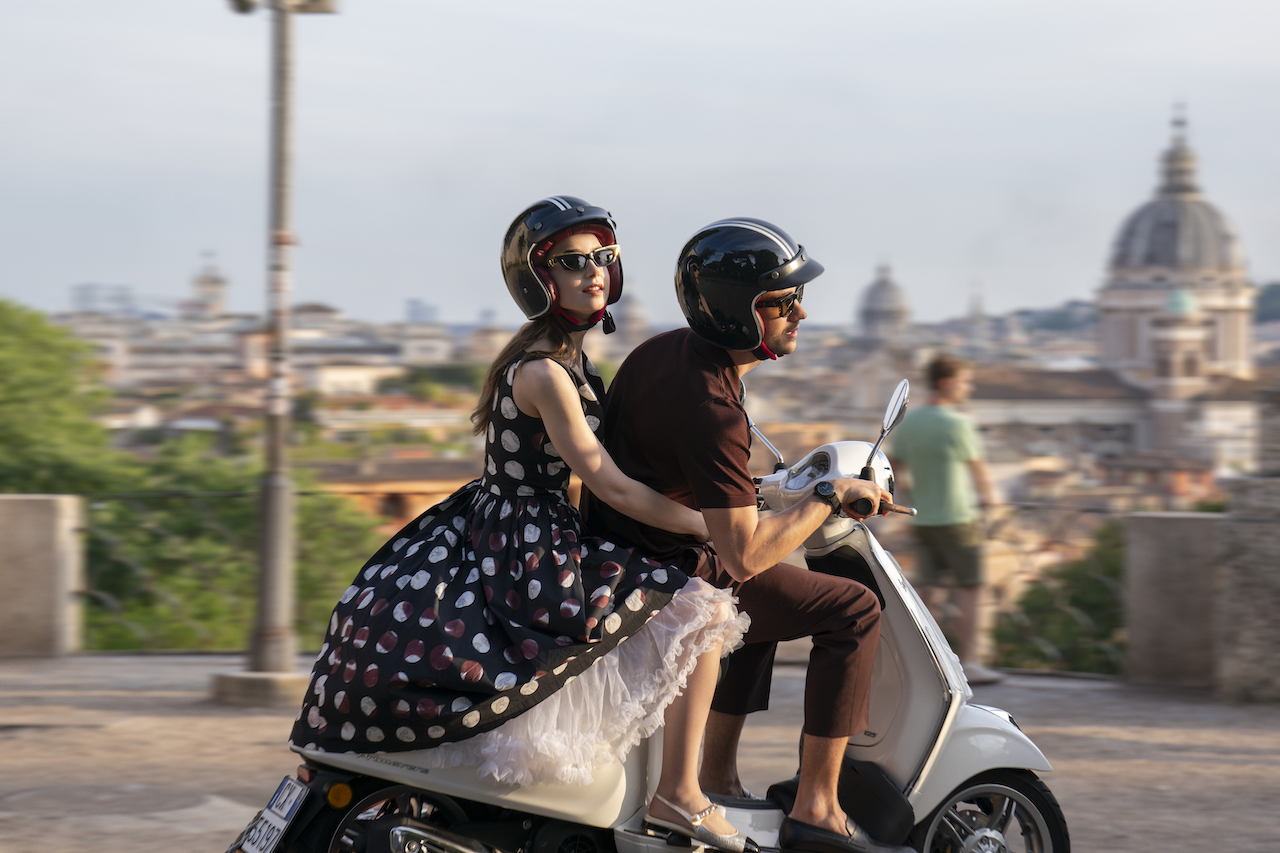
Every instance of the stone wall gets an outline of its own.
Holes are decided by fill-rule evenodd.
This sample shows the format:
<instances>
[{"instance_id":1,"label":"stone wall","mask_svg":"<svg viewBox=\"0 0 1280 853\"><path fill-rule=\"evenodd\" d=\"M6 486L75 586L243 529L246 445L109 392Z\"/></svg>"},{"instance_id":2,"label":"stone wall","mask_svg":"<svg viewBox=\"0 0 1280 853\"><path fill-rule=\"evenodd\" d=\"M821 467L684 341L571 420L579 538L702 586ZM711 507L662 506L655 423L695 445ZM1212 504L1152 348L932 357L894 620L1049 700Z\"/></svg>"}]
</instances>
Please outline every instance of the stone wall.
<instances>
[{"instance_id":1,"label":"stone wall","mask_svg":"<svg viewBox=\"0 0 1280 853\"><path fill-rule=\"evenodd\" d=\"M1216 577L1221 565L1219 532L1223 517L1220 513L1130 513L1126 523L1126 624L1128 639L1126 678L1136 683L1182 687L1207 688L1213 685L1215 637L1214 625Z\"/></svg>"},{"instance_id":2,"label":"stone wall","mask_svg":"<svg viewBox=\"0 0 1280 853\"><path fill-rule=\"evenodd\" d=\"M1257 396L1259 407L1259 448L1258 477L1280 478L1280 387L1261 391Z\"/></svg>"},{"instance_id":3,"label":"stone wall","mask_svg":"<svg viewBox=\"0 0 1280 853\"><path fill-rule=\"evenodd\" d=\"M0 624L5 628L0 657L57 656L80 650L82 634L82 614L78 594L84 589L82 540L79 530L82 523L82 502L79 497L60 495L0 495L0 613Z\"/></svg>"},{"instance_id":4,"label":"stone wall","mask_svg":"<svg viewBox=\"0 0 1280 853\"><path fill-rule=\"evenodd\" d=\"M1280 701L1280 388L1272 388L1258 394L1260 409L1259 476L1229 482L1230 508L1222 533L1226 552L1217 601L1217 622L1219 638L1215 687L1222 697L1242 701Z\"/></svg>"}]
</instances>

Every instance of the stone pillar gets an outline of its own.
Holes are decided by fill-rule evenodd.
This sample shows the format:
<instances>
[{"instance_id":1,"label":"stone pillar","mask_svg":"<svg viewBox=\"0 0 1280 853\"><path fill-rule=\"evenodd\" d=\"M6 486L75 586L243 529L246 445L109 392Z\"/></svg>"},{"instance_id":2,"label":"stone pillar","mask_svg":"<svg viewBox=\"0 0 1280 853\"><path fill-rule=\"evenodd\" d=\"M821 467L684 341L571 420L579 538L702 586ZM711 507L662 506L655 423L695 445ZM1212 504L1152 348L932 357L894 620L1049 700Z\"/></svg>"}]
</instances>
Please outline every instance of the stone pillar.
<instances>
[{"instance_id":1,"label":"stone pillar","mask_svg":"<svg viewBox=\"0 0 1280 853\"><path fill-rule=\"evenodd\" d=\"M1280 386L1262 391L1258 394L1259 412L1259 443L1258 476L1262 478L1280 478Z\"/></svg>"},{"instance_id":2,"label":"stone pillar","mask_svg":"<svg viewBox=\"0 0 1280 853\"><path fill-rule=\"evenodd\" d=\"M1259 476L1229 480L1230 509L1222 532L1226 554L1217 603L1218 635L1215 688L1222 697L1239 701L1280 701L1280 597L1280 386L1259 392L1260 422Z\"/></svg>"},{"instance_id":3,"label":"stone pillar","mask_svg":"<svg viewBox=\"0 0 1280 853\"><path fill-rule=\"evenodd\" d=\"M1221 560L1218 538L1223 516L1218 513L1164 512L1129 514L1126 524L1126 623L1128 638L1126 678L1136 683L1182 687L1209 688L1213 685L1215 575Z\"/></svg>"},{"instance_id":4,"label":"stone pillar","mask_svg":"<svg viewBox=\"0 0 1280 853\"><path fill-rule=\"evenodd\" d=\"M82 609L78 595L84 588L83 545L79 531L82 524L82 499L76 496L56 495L0 495L0 624L5 626L4 641L0 645L0 657L36 657L59 656L80 650L82 641Z\"/></svg>"}]
</instances>

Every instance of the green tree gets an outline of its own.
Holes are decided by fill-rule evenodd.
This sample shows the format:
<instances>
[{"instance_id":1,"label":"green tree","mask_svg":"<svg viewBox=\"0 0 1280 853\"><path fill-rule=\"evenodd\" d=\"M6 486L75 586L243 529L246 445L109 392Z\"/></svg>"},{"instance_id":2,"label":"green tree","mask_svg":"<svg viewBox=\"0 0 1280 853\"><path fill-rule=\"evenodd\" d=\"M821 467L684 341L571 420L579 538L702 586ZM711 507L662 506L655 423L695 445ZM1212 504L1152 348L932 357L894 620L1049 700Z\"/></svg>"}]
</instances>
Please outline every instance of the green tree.
<instances>
[{"instance_id":1,"label":"green tree","mask_svg":"<svg viewBox=\"0 0 1280 853\"><path fill-rule=\"evenodd\" d=\"M382 392L403 392L425 401L442 401L458 395L474 395L480 391L489 365L466 362L453 362L444 364L412 366L401 376L389 377L380 381L377 388Z\"/></svg>"},{"instance_id":2,"label":"green tree","mask_svg":"<svg viewBox=\"0 0 1280 853\"><path fill-rule=\"evenodd\" d=\"M1280 282L1274 282L1264 286L1257 295L1255 320L1260 323L1280 320Z\"/></svg>"},{"instance_id":3,"label":"green tree","mask_svg":"<svg viewBox=\"0 0 1280 853\"><path fill-rule=\"evenodd\" d=\"M131 485L133 496L106 497L91 501L88 552L90 598L87 613L87 645L94 649L246 649L256 620L258 523L257 492L261 471L256 459L231 459L214 454L209 437L191 436L164 444ZM336 495L302 494L297 501L296 628L301 648L319 648L333 604L381 540L372 533L376 521ZM303 479L299 489L306 493L310 484Z\"/></svg>"},{"instance_id":4,"label":"green tree","mask_svg":"<svg viewBox=\"0 0 1280 853\"><path fill-rule=\"evenodd\" d=\"M602 360L594 363L598 373L607 390L616 375L619 366L616 362Z\"/></svg>"},{"instance_id":5,"label":"green tree","mask_svg":"<svg viewBox=\"0 0 1280 853\"><path fill-rule=\"evenodd\" d=\"M109 433L92 419L108 398L99 381L94 350L34 311L0 300L0 491L12 493L68 493L88 496L86 545L89 576L85 639L89 648L246 648L254 625L257 590L258 492L262 463L254 456L217 454L214 437L193 436L160 444L150 459L139 459L111 447ZM318 647L334 602L381 540L372 533L377 521L336 495L302 494L297 504L296 626L302 648ZM298 487L305 492L311 485L303 476Z\"/></svg>"},{"instance_id":6,"label":"green tree","mask_svg":"<svg viewBox=\"0 0 1280 853\"><path fill-rule=\"evenodd\" d=\"M129 457L111 449L109 433L92 419L107 400L97 376L96 356L91 347L74 339L67 331L48 322L42 314L0 299L0 491L11 493L75 493L109 489L130 471Z\"/></svg>"},{"instance_id":7,"label":"green tree","mask_svg":"<svg viewBox=\"0 0 1280 853\"><path fill-rule=\"evenodd\" d=\"M1098 531L1090 550L1084 559L1070 562L1047 572L1042 579L1033 582L1021 596L1016 611L999 615L995 631L998 664L1003 667L1059 670L1116 674L1123 669L1124 635L1123 570L1124 566L1124 534L1120 523L1109 522Z\"/></svg>"}]
</instances>

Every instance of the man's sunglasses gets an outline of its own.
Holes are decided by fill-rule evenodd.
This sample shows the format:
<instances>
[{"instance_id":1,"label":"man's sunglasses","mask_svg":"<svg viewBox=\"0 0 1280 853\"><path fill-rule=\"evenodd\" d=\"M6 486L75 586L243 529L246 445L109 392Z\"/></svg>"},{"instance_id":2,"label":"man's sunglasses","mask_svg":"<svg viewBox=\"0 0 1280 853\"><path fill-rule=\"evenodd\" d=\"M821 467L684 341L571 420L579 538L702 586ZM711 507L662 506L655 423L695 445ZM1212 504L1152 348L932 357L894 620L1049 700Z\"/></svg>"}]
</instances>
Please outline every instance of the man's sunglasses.
<instances>
[{"instance_id":1,"label":"man's sunglasses","mask_svg":"<svg viewBox=\"0 0 1280 853\"><path fill-rule=\"evenodd\" d=\"M604 246L590 252L569 252L549 258L547 266L551 266L558 262L564 270L576 272L585 270L589 259L596 267L604 268L616 262L621 254L618 245Z\"/></svg>"},{"instance_id":2,"label":"man's sunglasses","mask_svg":"<svg viewBox=\"0 0 1280 853\"><path fill-rule=\"evenodd\" d=\"M794 310L796 305L802 302L804 291L804 285L800 285L796 290L782 297L766 301L760 301L756 303L756 308L775 308L779 309L779 317L788 317Z\"/></svg>"}]
</instances>

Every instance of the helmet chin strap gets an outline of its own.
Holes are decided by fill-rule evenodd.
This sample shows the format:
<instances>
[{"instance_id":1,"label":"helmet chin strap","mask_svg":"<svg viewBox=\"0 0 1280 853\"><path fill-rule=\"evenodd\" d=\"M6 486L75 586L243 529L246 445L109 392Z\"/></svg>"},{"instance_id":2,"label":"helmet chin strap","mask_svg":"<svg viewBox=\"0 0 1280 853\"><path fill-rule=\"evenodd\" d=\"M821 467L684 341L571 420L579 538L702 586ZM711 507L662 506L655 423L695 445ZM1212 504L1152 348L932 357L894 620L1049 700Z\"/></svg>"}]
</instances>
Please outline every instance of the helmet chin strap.
<instances>
[{"instance_id":1,"label":"helmet chin strap","mask_svg":"<svg viewBox=\"0 0 1280 853\"><path fill-rule=\"evenodd\" d=\"M776 360L780 357L771 351L763 341L762 341L759 347L752 351L756 358L761 361Z\"/></svg>"},{"instance_id":2,"label":"helmet chin strap","mask_svg":"<svg viewBox=\"0 0 1280 853\"><path fill-rule=\"evenodd\" d=\"M557 304L553 311L553 316L560 326L570 333L588 331L603 320L603 330L605 334L612 334L616 329L616 325L611 315L605 308L596 312L584 323L578 322L576 318L566 312Z\"/></svg>"},{"instance_id":3,"label":"helmet chin strap","mask_svg":"<svg viewBox=\"0 0 1280 853\"><path fill-rule=\"evenodd\" d=\"M760 312L760 308L755 309L757 323L761 334L761 341L758 347L752 350L752 354L760 361L777 360L779 356L770 350L764 340L764 322Z\"/></svg>"}]
</instances>

